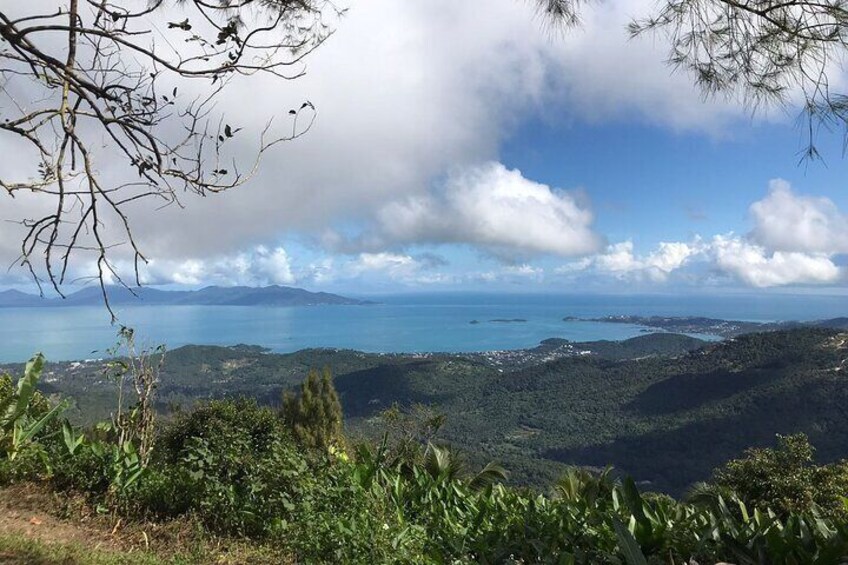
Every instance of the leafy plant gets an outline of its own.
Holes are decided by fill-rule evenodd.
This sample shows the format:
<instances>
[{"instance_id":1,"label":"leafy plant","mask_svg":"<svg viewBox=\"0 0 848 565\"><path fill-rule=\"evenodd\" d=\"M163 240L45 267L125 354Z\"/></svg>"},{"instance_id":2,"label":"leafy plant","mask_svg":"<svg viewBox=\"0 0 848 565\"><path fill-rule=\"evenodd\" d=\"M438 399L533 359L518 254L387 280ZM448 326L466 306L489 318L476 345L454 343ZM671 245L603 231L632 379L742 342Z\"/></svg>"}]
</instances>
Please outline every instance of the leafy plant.
<instances>
[{"instance_id":1,"label":"leafy plant","mask_svg":"<svg viewBox=\"0 0 848 565\"><path fill-rule=\"evenodd\" d=\"M764 510L769 508L784 517L792 512L808 512L815 508L828 515L847 514L842 499L848 492L848 464L843 462L826 465L818 465L814 463L815 450L804 433L787 436L777 435L777 448L755 448L747 450L744 458L732 460L715 472L715 483L734 492L747 504Z\"/></svg>"},{"instance_id":2,"label":"leafy plant","mask_svg":"<svg viewBox=\"0 0 848 565\"><path fill-rule=\"evenodd\" d=\"M23 449L34 441L37 435L62 412L66 409L66 403L61 403L49 408L45 405L36 388L44 366L44 357L40 353L27 362L23 376L18 381L15 390L0 396L0 452L13 461Z\"/></svg>"}]
</instances>

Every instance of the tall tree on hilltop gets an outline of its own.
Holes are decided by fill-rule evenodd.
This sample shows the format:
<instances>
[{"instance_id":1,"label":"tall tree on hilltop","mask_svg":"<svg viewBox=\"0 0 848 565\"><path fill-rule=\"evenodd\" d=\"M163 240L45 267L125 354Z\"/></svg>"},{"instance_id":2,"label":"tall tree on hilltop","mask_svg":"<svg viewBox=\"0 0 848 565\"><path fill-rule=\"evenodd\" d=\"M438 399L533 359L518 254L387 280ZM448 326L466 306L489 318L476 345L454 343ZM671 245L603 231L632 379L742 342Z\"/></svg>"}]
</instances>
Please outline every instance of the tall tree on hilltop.
<instances>
[{"instance_id":1,"label":"tall tree on hilltop","mask_svg":"<svg viewBox=\"0 0 848 565\"><path fill-rule=\"evenodd\" d=\"M296 440L303 445L315 448L326 448L343 442L343 412L329 369L325 368L322 373L311 369L302 385L300 393L297 397L286 390L283 397L282 418L293 434Z\"/></svg>"}]
</instances>

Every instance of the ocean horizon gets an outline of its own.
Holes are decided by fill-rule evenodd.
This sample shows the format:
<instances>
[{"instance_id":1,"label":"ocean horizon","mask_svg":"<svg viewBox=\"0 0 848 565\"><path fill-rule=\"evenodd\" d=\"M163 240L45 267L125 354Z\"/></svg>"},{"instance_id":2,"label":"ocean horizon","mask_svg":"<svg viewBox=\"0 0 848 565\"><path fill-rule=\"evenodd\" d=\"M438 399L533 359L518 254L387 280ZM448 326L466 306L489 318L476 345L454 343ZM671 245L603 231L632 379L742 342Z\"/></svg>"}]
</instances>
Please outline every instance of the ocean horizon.
<instances>
[{"instance_id":1,"label":"ocean horizon","mask_svg":"<svg viewBox=\"0 0 848 565\"><path fill-rule=\"evenodd\" d=\"M616 295L451 293L367 295L363 297L379 303L363 306L246 307L238 306L135 306L118 309L119 324L133 327L140 342L149 346L164 345L170 349L190 344L221 345L251 344L283 353L314 347L349 349L378 353L467 352L530 348L547 338L561 338L573 341L620 340L644 334L646 328L636 325L562 320L566 317L593 318L614 315L704 316L713 318L765 322L795 320L804 321L848 316L848 300L843 296L774 294L746 295ZM0 362L22 362L39 351L55 362L103 357L116 340L117 326L110 325L106 308L94 306L66 308L0 308Z\"/></svg>"}]
</instances>

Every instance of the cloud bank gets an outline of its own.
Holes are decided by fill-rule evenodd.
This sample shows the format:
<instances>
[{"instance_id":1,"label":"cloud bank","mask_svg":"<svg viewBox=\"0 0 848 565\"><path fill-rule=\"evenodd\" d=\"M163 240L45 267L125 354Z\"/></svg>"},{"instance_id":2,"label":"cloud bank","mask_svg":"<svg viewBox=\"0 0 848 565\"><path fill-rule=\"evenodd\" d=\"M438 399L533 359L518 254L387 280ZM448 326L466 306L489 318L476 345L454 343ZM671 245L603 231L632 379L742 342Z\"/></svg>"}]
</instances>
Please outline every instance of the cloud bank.
<instances>
[{"instance_id":1,"label":"cloud bank","mask_svg":"<svg viewBox=\"0 0 848 565\"><path fill-rule=\"evenodd\" d=\"M691 263L699 263L714 273L728 277L747 286L762 288L780 286L834 284L844 281L846 272L836 262L837 256L848 252L848 219L829 198L795 195L789 183L781 179L770 181L768 196L750 205L749 214L753 227L746 235L719 234L706 241L698 237L689 242L661 242L656 249L646 256L636 256L632 241L611 244L604 253L561 267L557 272L564 274L584 272L613 276L620 279L664 282Z\"/></svg>"}]
</instances>

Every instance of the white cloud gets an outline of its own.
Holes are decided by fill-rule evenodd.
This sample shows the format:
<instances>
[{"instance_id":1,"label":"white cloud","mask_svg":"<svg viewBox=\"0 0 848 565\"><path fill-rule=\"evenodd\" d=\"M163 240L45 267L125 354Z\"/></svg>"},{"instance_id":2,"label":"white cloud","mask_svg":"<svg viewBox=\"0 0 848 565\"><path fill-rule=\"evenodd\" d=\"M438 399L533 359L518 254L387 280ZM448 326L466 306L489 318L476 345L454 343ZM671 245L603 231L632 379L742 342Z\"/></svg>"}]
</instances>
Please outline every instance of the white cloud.
<instances>
[{"instance_id":1,"label":"white cloud","mask_svg":"<svg viewBox=\"0 0 848 565\"><path fill-rule=\"evenodd\" d=\"M645 257L635 255L633 242L628 240L609 245L605 252L561 267L556 271L561 274L577 273L586 271L614 276L621 279L650 280L657 282L665 281L671 273L681 268L693 257L702 252L701 240L697 239L693 243L673 242L661 242L655 250Z\"/></svg>"},{"instance_id":2,"label":"white cloud","mask_svg":"<svg viewBox=\"0 0 848 565\"><path fill-rule=\"evenodd\" d=\"M683 266L694 255L698 254L701 250L701 244L700 239L696 239L694 242L689 244L680 242L661 242L656 250L649 255L645 262L647 266L665 273L669 273Z\"/></svg>"},{"instance_id":3,"label":"white cloud","mask_svg":"<svg viewBox=\"0 0 848 565\"><path fill-rule=\"evenodd\" d=\"M754 227L746 237L727 235L714 237L710 245L710 254L716 268L753 287L767 287L798 284L819 284L834 283L843 279L844 272L834 261L834 256L848 252L848 219L829 198L796 195L787 181L776 179L769 182L769 192L766 197L752 204L749 210Z\"/></svg>"},{"instance_id":4,"label":"white cloud","mask_svg":"<svg viewBox=\"0 0 848 565\"><path fill-rule=\"evenodd\" d=\"M556 271L561 274L590 273L613 276L620 279L662 282L668 280L672 273L694 263L701 264L713 272L718 271L752 287L830 284L842 281L845 274L835 261L836 256L848 252L848 218L828 198L796 195L786 181L776 179L771 181L768 195L749 207L753 228L746 236L716 235L707 243L697 237L691 242L661 242L656 249L646 256L636 255L631 240L609 245L605 252L564 266Z\"/></svg>"},{"instance_id":5,"label":"white cloud","mask_svg":"<svg viewBox=\"0 0 848 565\"><path fill-rule=\"evenodd\" d=\"M434 261L434 256L427 254L417 256L388 252L361 253L341 266L337 276L350 282L383 285L388 281L406 286L412 286L446 284L456 282L456 277L452 274L433 270L444 266L444 261Z\"/></svg>"},{"instance_id":6,"label":"white cloud","mask_svg":"<svg viewBox=\"0 0 848 565\"><path fill-rule=\"evenodd\" d=\"M483 165L454 171L438 193L408 198L386 204L378 213L375 231L346 244L351 246L379 249L416 244L468 244L510 260L541 254L572 256L595 252L602 244L602 238L592 230L593 215L590 209L573 195L527 179L517 170L510 170L499 163L490 162Z\"/></svg>"},{"instance_id":7,"label":"white cloud","mask_svg":"<svg viewBox=\"0 0 848 565\"><path fill-rule=\"evenodd\" d=\"M320 112L314 129L299 141L282 145L269 155L256 179L248 187L201 200L185 195L185 208L175 207L154 213L144 202L131 209L142 250L153 259L169 261L189 256L211 261L220 254L234 254L257 241L275 240L292 231L320 233L339 224L373 220L373 212L390 200L413 207L415 202L438 203L444 194L430 194L431 183L451 169L461 169L495 158L508 131L529 116L547 112L567 119L642 120L678 129L715 130L739 112L732 103L702 103L688 76L669 73L662 42L628 41L624 27L630 16L650 12L649 0L616 0L586 7L585 27L562 35L547 32L531 5L513 0L373 0L353 3L347 15L338 22L338 32L309 59L308 75L289 83L260 76L235 81L218 107L235 126L245 128L233 144L235 155L247 155L270 114L282 114L309 98ZM565 218L542 214L538 223L523 208L522 220L532 232L522 237L512 226L503 233L486 224L468 228L463 236L427 233L452 242L466 237L470 243L565 255L595 251L570 198L547 197ZM0 234L0 260L12 260L21 226L4 226ZM0 219L19 219L27 211L0 194ZM108 175L109 157L99 147L94 155L98 166ZM576 231L558 241L549 230L559 231L562 221ZM180 87L187 95L208 85L194 80ZM0 149L14 163L21 154L4 145ZM494 199L484 213L500 214Z\"/></svg>"},{"instance_id":8,"label":"white cloud","mask_svg":"<svg viewBox=\"0 0 848 565\"><path fill-rule=\"evenodd\" d=\"M771 180L769 194L763 199L751 205L750 213L755 225L750 235L751 240L770 250L794 252L836 254L848 252L848 216L842 214L830 199L824 197L802 196L794 194L789 183L781 179Z\"/></svg>"},{"instance_id":9,"label":"white cloud","mask_svg":"<svg viewBox=\"0 0 848 565\"><path fill-rule=\"evenodd\" d=\"M247 252L209 258L189 258L178 260L154 260L141 270L142 282L149 284L176 284L192 286L214 284L225 286L243 285L260 286L276 284L292 284L296 282L289 256L283 247L270 248L260 245Z\"/></svg>"},{"instance_id":10,"label":"white cloud","mask_svg":"<svg viewBox=\"0 0 848 565\"><path fill-rule=\"evenodd\" d=\"M763 247L739 238L728 236L715 236L710 247L717 268L736 277L746 284L756 287L769 287L796 284L820 284L837 282L842 276L841 271L827 255L789 251L775 251L770 254Z\"/></svg>"},{"instance_id":11,"label":"white cloud","mask_svg":"<svg viewBox=\"0 0 848 565\"><path fill-rule=\"evenodd\" d=\"M349 265L348 270L351 274L356 275L371 272L382 272L394 277L401 278L410 276L419 270L421 266L417 260L410 256L406 255L384 252L378 253L361 253L356 260Z\"/></svg>"}]
</instances>

